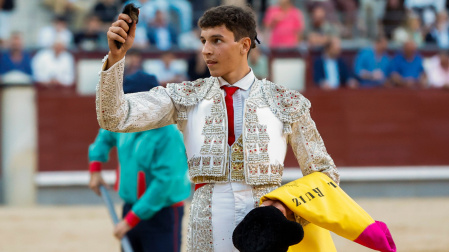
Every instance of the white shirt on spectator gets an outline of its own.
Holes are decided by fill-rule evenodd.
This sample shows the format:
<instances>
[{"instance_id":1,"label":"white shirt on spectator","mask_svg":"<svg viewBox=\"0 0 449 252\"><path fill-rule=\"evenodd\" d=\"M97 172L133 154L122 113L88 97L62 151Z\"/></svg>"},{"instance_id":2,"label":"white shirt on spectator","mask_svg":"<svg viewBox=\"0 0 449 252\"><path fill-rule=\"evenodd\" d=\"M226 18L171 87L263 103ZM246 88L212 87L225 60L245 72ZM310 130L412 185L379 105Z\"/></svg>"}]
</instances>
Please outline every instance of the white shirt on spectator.
<instances>
[{"instance_id":1,"label":"white shirt on spectator","mask_svg":"<svg viewBox=\"0 0 449 252\"><path fill-rule=\"evenodd\" d=\"M56 56L53 49L43 49L37 53L34 57L32 61L32 67L35 81L44 83L49 82L54 79L60 83L65 86L69 86L73 84L75 80L74 65L74 58L69 52L65 51Z\"/></svg>"},{"instance_id":2,"label":"white shirt on spectator","mask_svg":"<svg viewBox=\"0 0 449 252\"><path fill-rule=\"evenodd\" d=\"M185 76L186 74L180 63L176 61L171 62L168 68L166 66L163 61L159 60L155 60L149 65L144 65L144 69L147 73L155 75L159 82L164 83L168 81L172 81L174 79L179 76Z\"/></svg>"},{"instance_id":3,"label":"white shirt on spectator","mask_svg":"<svg viewBox=\"0 0 449 252\"><path fill-rule=\"evenodd\" d=\"M197 50L201 48L202 46L202 44L200 40L198 35L193 31L188 31L190 32L186 32L179 35L178 41L178 45L180 49L189 50Z\"/></svg>"},{"instance_id":4,"label":"white shirt on spectator","mask_svg":"<svg viewBox=\"0 0 449 252\"><path fill-rule=\"evenodd\" d=\"M163 50L164 51L170 49L170 47L172 46L169 29L160 27L161 28L156 28L156 46L159 50Z\"/></svg>"},{"instance_id":5,"label":"white shirt on spectator","mask_svg":"<svg viewBox=\"0 0 449 252\"><path fill-rule=\"evenodd\" d=\"M437 43L440 48L445 48L445 49L449 48L449 28L447 23L445 23L443 28L439 29L440 30L435 30L436 39Z\"/></svg>"},{"instance_id":6,"label":"white shirt on spectator","mask_svg":"<svg viewBox=\"0 0 449 252\"><path fill-rule=\"evenodd\" d=\"M47 48L52 46L56 40L61 40L67 47L71 47L73 39L73 35L71 31L67 29L58 32L53 26L48 26L43 28L42 28L39 33L38 42L38 46L42 48Z\"/></svg>"},{"instance_id":7,"label":"white shirt on spectator","mask_svg":"<svg viewBox=\"0 0 449 252\"><path fill-rule=\"evenodd\" d=\"M140 48L142 48L148 46L149 43L146 32L146 27L144 26L140 26L138 25L136 29L134 42L133 45L134 46Z\"/></svg>"},{"instance_id":8,"label":"white shirt on spectator","mask_svg":"<svg viewBox=\"0 0 449 252\"><path fill-rule=\"evenodd\" d=\"M425 67L426 75L428 76L429 86L432 87L436 88L440 88L447 84L449 84L449 70L446 70L441 67L440 59L438 55L431 58L426 62Z\"/></svg>"},{"instance_id":9,"label":"white shirt on spectator","mask_svg":"<svg viewBox=\"0 0 449 252\"><path fill-rule=\"evenodd\" d=\"M324 63L324 67L326 76L326 80L329 85L332 89L337 89L340 85L340 80L339 73L338 64L337 60L328 58L325 58Z\"/></svg>"}]
</instances>

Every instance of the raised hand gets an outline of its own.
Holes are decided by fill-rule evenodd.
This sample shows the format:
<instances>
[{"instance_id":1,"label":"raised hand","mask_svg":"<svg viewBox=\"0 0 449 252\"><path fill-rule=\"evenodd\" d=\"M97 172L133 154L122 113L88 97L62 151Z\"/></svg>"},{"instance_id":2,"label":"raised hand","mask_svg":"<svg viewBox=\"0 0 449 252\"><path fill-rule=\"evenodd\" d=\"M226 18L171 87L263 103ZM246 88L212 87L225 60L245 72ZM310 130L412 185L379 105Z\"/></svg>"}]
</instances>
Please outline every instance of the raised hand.
<instances>
[{"instance_id":1,"label":"raised hand","mask_svg":"<svg viewBox=\"0 0 449 252\"><path fill-rule=\"evenodd\" d=\"M110 49L109 53L108 62L106 69L113 65L120 60L125 56L127 51L131 48L134 41L136 28L136 21L133 21L129 15L123 13L119 15L118 20L111 25L107 33L108 43L109 49ZM123 44L119 49L115 40Z\"/></svg>"}]
</instances>

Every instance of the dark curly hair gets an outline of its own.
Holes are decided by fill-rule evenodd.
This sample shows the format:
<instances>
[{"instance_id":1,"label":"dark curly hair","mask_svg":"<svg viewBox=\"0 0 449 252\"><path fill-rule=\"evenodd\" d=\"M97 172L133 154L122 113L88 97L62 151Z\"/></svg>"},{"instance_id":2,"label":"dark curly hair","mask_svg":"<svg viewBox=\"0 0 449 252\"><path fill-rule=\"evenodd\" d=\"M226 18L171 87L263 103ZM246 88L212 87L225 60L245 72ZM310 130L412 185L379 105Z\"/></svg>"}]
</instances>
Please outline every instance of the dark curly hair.
<instances>
[{"instance_id":1,"label":"dark curly hair","mask_svg":"<svg viewBox=\"0 0 449 252\"><path fill-rule=\"evenodd\" d=\"M235 42L245 37L251 38L251 44L250 51L257 46L255 42L257 34L256 29L256 24L255 17L252 11L249 7L243 8L237 6L229 5L224 5L222 6L214 7L206 11L203 15L198 22L198 26L202 29L215 27L223 25L234 34Z\"/></svg>"}]
</instances>

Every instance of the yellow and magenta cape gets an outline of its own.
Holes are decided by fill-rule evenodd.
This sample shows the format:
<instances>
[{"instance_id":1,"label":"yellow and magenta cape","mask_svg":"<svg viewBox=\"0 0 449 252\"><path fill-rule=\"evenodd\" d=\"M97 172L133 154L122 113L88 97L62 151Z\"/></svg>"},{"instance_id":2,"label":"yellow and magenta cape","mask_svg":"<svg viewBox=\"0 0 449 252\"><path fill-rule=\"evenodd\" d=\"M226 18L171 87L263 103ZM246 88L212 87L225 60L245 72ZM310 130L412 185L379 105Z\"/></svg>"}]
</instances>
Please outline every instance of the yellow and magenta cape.
<instances>
[{"instance_id":1,"label":"yellow and magenta cape","mask_svg":"<svg viewBox=\"0 0 449 252\"><path fill-rule=\"evenodd\" d=\"M290 247L289 251L331 252L336 250L331 237L329 231L367 247L382 252L396 252L396 247L389 230L386 224L375 220L351 198L333 181L329 177L322 173L316 172L282 186L261 198L261 203L268 199L281 201L291 210L297 215L311 223L304 227L304 240L297 245Z\"/></svg>"}]
</instances>

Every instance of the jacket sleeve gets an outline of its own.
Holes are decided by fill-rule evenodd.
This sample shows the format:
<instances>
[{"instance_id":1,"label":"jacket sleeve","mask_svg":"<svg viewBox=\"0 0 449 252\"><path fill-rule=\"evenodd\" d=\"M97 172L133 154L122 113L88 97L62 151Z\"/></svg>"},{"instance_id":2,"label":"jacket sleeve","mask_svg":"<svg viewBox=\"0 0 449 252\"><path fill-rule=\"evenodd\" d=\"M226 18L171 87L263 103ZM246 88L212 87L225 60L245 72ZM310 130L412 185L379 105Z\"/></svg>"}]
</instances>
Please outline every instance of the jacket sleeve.
<instances>
[{"instance_id":1,"label":"jacket sleeve","mask_svg":"<svg viewBox=\"0 0 449 252\"><path fill-rule=\"evenodd\" d=\"M149 91L129 94L124 95L123 88L124 58L107 70L100 72L100 80L97 87L96 98L96 105L97 119L100 126L104 129L115 132L134 132L147 130L157 128L176 123L177 110L171 98L163 87L156 87Z\"/></svg>"},{"instance_id":2,"label":"jacket sleeve","mask_svg":"<svg viewBox=\"0 0 449 252\"><path fill-rule=\"evenodd\" d=\"M315 59L314 65L313 76L313 80L316 86L320 86L321 83L325 77L324 76L324 69L323 62L320 58L316 60Z\"/></svg>"},{"instance_id":3,"label":"jacket sleeve","mask_svg":"<svg viewBox=\"0 0 449 252\"><path fill-rule=\"evenodd\" d=\"M149 219L155 214L163 208L177 202L170 202L175 198L180 201L186 199L190 194L190 183L187 178L187 162L184 145L181 136L180 132L170 125L169 128L165 127L158 130L163 130L158 135L157 139L152 138L152 142L156 144L150 147L154 149L151 155L144 155L149 158L141 160L147 165L151 163L150 174L151 180L145 192L139 200L135 203L130 212L130 216L125 217L125 219L133 219L131 216L133 215L139 220Z\"/></svg>"},{"instance_id":4,"label":"jacket sleeve","mask_svg":"<svg viewBox=\"0 0 449 252\"><path fill-rule=\"evenodd\" d=\"M289 135L289 141L304 176L316 172L322 172L329 176L333 180L337 183L339 183L339 174L333 161L329 154L327 152L323 141L317 129L315 124L310 115L310 111L307 109L297 122L292 123L292 134Z\"/></svg>"},{"instance_id":5,"label":"jacket sleeve","mask_svg":"<svg viewBox=\"0 0 449 252\"><path fill-rule=\"evenodd\" d=\"M102 129L100 129L98 134L95 140L89 147L88 155L89 157L89 161L92 162L96 162L94 161L105 163L103 162L108 162L109 158L109 154L111 149L116 146L117 134L117 133L112 132Z\"/></svg>"},{"instance_id":6,"label":"jacket sleeve","mask_svg":"<svg viewBox=\"0 0 449 252\"><path fill-rule=\"evenodd\" d=\"M354 73L353 71L345 61L341 58L338 59L338 64L340 76L340 81L342 86L345 86L349 83L347 82L353 78L354 78Z\"/></svg>"},{"instance_id":7,"label":"jacket sleeve","mask_svg":"<svg viewBox=\"0 0 449 252\"><path fill-rule=\"evenodd\" d=\"M367 58L366 53L363 51L362 51L358 53L354 61L354 72L356 76L360 78L361 76L362 71L365 70L367 71L367 68L365 63Z\"/></svg>"}]
</instances>

